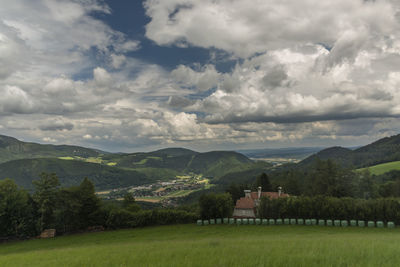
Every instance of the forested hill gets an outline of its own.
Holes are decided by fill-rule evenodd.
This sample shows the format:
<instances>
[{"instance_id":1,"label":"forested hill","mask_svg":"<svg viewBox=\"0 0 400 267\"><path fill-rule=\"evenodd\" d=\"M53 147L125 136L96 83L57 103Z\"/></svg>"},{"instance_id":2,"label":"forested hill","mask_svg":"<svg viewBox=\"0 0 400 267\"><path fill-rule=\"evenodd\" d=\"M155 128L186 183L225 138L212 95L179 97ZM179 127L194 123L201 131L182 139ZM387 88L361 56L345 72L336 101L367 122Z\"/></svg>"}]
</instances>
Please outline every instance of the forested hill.
<instances>
[{"instance_id":1,"label":"forested hill","mask_svg":"<svg viewBox=\"0 0 400 267\"><path fill-rule=\"evenodd\" d=\"M180 172L190 172L207 175L205 176L219 177L230 172L246 169L248 165L254 164L249 158L239 153L231 151L215 151L202 153L180 148L176 148L172 149L165 149L153 152L145 153L119 154L110 154L102 156L103 160L115 163L115 167L132 168L146 168L171 169Z\"/></svg>"},{"instance_id":2,"label":"forested hill","mask_svg":"<svg viewBox=\"0 0 400 267\"><path fill-rule=\"evenodd\" d=\"M195 151L184 148L164 148L166 149L161 149L153 152L149 152L149 154L151 154L155 156L159 156L166 155L174 157L179 156L190 156L198 154L200 152L195 152Z\"/></svg>"},{"instance_id":3,"label":"forested hill","mask_svg":"<svg viewBox=\"0 0 400 267\"><path fill-rule=\"evenodd\" d=\"M32 180L38 179L40 172L57 173L63 186L77 185L85 177L91 178L97 189L110 189L151 183L157 180L174 180L176 176L190 173L203 175L214 181L229 173L239 172L261 167L242 154L231 151L216 151L201 153L183 148L168 148L146 153L109 153L83 147L62 145L58 146L23 142L11 137L0 136L0 179L9 178L15 180L17 184L27 189L32 189Z\"/></svg>"},{"instance_id":4,"label":"forested hill","mask_svg":"<svg viewBox=\"0 0 400 267\"><path fill-rule=\"evenodd\" d=\"M400 134L393 136L384 138L365 146L352 150L340 147L334 147L323 150L305 159L298 164L299 167L306 167L311 165L315 160L317 158L324 160L330 159L340 164L345 167L351 167L358 168L370 166L381 163L400 160Z\"/></svg>"},{"instance_id":5,"label":"forested hill","mask_svg":"<svg viewBox=\"0 0 400 267\"><path fill-rule=\"evenodd\" d=\"M61 186L75 186L80 184L85 177L89 178L94 184L97 190L125 187L144 184L155 181L143 173L133 170L128 170L95 163L71 160L64 160L52 158L41 158L36 159L23 159L10 161L0 164L0 180L6 178L11 178L17 184L28 190L32 190L33 186L32 181L38 179L41 172L56 173L60 180Z\"/></svg>"},{"instance_id":6,"label":"forested hill","mask_svg":"<svg viewBox=\"0 0 400 267\"><path fill-rule=\"evenodd\" d=\"M299 166L309 166L314 163L317 158L321 159L322 160L326 160L330 159L342 165L346 165L347 166L349 162L348 163L348 158L350 158L353 151L349 149L341 147L332 147L323 150L309 157L298 163Z\"/></svg>"},{"instance_id":7,"label":"forested hill","mask_svg":"<svg viewBox=\"0 0 400 267\"><path fill-rule=\"evenodd\" d=\"M39 143L24 142L12 137L0 135L0 163L12 160L21 159L34 158L57 157L61 157L72 156L85 158L92 157L97 157L102 153L97 150L93 149L76 146L62 145L38 144Z\"/></svg>"}]
</instances>

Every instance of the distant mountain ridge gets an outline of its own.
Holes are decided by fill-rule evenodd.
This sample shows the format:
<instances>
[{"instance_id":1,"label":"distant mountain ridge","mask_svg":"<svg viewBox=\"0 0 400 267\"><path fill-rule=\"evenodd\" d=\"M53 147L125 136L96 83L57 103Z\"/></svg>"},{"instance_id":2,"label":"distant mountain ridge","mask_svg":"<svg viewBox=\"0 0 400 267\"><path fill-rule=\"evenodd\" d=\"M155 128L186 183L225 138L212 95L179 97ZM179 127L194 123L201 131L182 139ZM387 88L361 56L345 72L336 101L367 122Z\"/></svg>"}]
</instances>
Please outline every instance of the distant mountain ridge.
<instances>
[{"instance_id":1,"label":"distant mountain ridge","mask_svg":"<svg viewBox=\"0 0 400 267\"><path fill-rule=\"evenodd\" d=\"M307 157L324 149L324 147L289 147L291 148L261 149L254 149L238 150L236 151L250 158L260 159L265 158L282 158L303 159Z\"/></svg>"},{"instance_id":2,"label":"distant mountain ridge","mask_svg":"<svg viewBox=\"0 0 400 267\"><path fill-rule=\"evenodd\" d=\"M173 149L165 149L147 153L136 153L120 155L109 154L104 156L103 159L110 161L115 162L117 166L127 168L162 168L173 169L182 172L186 172L201 173L207 176L218 177L222 175L239 169L244 165L253 164L253 161L241 154L233 151L214 151L201 153L186 149L175 148Z\"/></svg>"},{"instance_id":3,"label":"distant mountain ridge","mask_svg":"<svg viewBox=\"0 0 400 267\"><path fill-rule=\"evenodd\" d=\"M201 174L211 179L212 183L223 184L228 184L234 181L246 181L269 169L271 165L264 162L254 162L244 155L233 151L214 151L202 153L183 148L168 148L146 153L110 153L84 147L64 145L52 145L24 142L11 137L0 135L0 179L12 178L20 185L29 189L33 188L31 182L39 177L40 172L57 172L63 185L76 185L84 177L88 177L93 180L97 189L108 189L150 183L156 180L171 180L177 175L192 173ZM386 162L400 160L400 134L378 140L370 144L353 150L341 147L333 147L322 150L294 165L300 168L306 168L315 162L317 157L324 160L331 159L346 167L355 168L360 168Z\"/></svg>"},{"instance_id":4,"label":"distant mountain ridge","mask_svg":"<svg viewBox=\"0 0 400 267\"><path fill-rule=\"evenodd\" d=\"M34 158L55 157L74 156L86 158L91 157L97 157L102 154L99 150L81 147L79 146L61 145L41 144L29 142L24 142L12 137L0 135L0 163L12 160L21 159Z\"/></svg>"},{"instance_id":5,"label":"distant mountain ridge","mask_svg":"<svg viewBox=\"0 0 400 267\"><path fill-rule=\"evenodd\" d=\"M400 134L389 137L385 137L365 146L360 147L354 150L341 147L333 147L325 149L305 159L298 164L299 167L306 167L313 163L318 158L324 160L330 159L340 164L345 167L361 168L371 166L376 164L400 160Z\"/></svg>"},{"instance_id":6,"label":"distant mountain ridge","mask_svg":"<svg viewBox=\"0 0 400 267\"><path fill-rule=\"evenodd\" d=\"M176 147L178 148L166 148L154 151L149 153L156 155L162 155L179 156L194 155L200 153L189 149L184 148L180 148Z\"/></svg>"},{"instance_id":7,"label":"distant mountain ridge","mask_svg":"<svg viewBox=\"0 0 400 267\"><path fill-rule=\"evenodd\" d=\"M59 177L63 186L78 185L80 180L87 176L93 181L97 189L109 189L149 183L159 180L166 180L175 178L175 176L189 173L202 174L214 181L229 173L247 170L254 168L254 162L242 154L232 151L214 151L202 153L183 148L168 148L146 153L108 153L93 149L76 146L60 145L46 145L21 141L11 137L0 135L0 179L13 178L19 185L32 190L32 181L38 179L40 172L55 172Z\"/></svg>"},{"instance_id":8,"label":"distant mountain ridge","mask_svg":"<svg viewBox=\"0 0 400 267\"><path fill-rule=\"evenodd\" d=\"M90 179L95 185L98 190L125 187L136 185L140 185L154 181L145 175L146 174L133 170L127 170L94 163L71 160L64 160L53 158L36 158L34 159L22 159L10 161L0 164L0 179L9 178L13 179L17 184L29 190L33 189L32 181L39 179L39 174L43 172L52 173L56 173L59 178L60 182L63 186L68 186L79 185L82 180L86 177Z\"/></svg>"}]
</instances>

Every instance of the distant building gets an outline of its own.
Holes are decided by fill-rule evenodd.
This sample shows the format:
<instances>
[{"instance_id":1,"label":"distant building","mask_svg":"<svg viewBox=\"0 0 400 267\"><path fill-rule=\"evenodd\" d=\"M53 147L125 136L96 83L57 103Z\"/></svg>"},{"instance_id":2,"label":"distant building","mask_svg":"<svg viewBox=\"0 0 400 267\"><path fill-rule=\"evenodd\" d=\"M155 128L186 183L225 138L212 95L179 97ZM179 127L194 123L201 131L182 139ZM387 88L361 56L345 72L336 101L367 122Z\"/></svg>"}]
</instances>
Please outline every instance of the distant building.
<instances>
[{"instance_id":1,"label":"distant building","mask_svg":"<svg viewBox=\"0 0 400 267\"><path fill-rule=\"evenodd\" d=\"M267 197L271 199L284 198L289 197L289 195L282 192L281 186L278 188L278 192L262 192L262 188L258 187L258 192L251 192L251 190L244 190L245 196L237 200L234 210L233 215L234 218L256 218L256 209L258 206L262 197Z\"/></svg>"}]
</instances>

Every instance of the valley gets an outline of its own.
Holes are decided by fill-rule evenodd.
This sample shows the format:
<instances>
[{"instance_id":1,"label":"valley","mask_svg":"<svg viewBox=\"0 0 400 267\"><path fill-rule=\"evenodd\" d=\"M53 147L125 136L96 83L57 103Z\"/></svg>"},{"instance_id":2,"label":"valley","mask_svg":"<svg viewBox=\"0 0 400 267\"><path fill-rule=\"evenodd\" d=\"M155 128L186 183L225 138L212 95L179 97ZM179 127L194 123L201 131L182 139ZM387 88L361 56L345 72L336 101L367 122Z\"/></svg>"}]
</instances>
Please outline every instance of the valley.
<instances>
[{"instance_id":1,"label":"valley","mask_svg":"<svg viewBox=\"0 0 400 267\"><path fill-rule=\"evenodd\" d=\"M209 189L215 186L220 179L224 180L230 174L258 170L255 172L266 170L271 167L271 163L251 160L242 154L232 151L214 151L202 153L182 148L168 148L146 153L141 152L133 153L109 153L92 149L73 146L63 146L45 145L23 142L11 137L0 136L0 150L2 151L0 165L0 179L11 177L17 184L30 191L34 190L32 181L37 180L41 172L56 173L62 186L76 186L86 177L92 180L100 197L107 200L119 200L127 193L132 193L140 201L159 203L168 206L174 206L178 198L184 197L196 192Z\"/></svg>"},{"instance_id":2,"label":"valley","mask_svg":"<svg viewBox=\"0 0 400 267\"><path fill-rule=\"evenodd\" d=\"M164 181L160 181L150 184L120 188L116 188L111 190L99 191L96 194L101 198L107 200L122 200L127 193L131 193L137 201L144 202L159 203L166 207L175 206L177 205L177 198L183 197L195 192L211 188L215 184L210 184L210 180L201 175L191 174L183 175L177 176L170 180Z\"/></svg>"},{"instance_id":3,"label":"valley","mask_svg":"<svg viewBox=\"0 0 400 267\"><path fill-rule=\"evenodd\" d=\"M132 193L136 199L142 202L157 203L164 206L176 206L180 198L186 198L193 194L190 199L196 199L203 192L215 191L222 192L231 184L252 184L261 173L265 172L270 174L273 183L282 185L290 191L295 186L301 187L305 186L306 172L313 169L317 158L321 160L331 160L341 166L354 170L358 173L363 170L369 169L372 175L377 176L400 169L398 162L400 137L397 135L379 140L366 146L353 149L334 147L323 149L319 147L244 150L240 150L243 154L232 151L212 151L202 153L183 148L167 148L151 152L121 153L111 153L83 147L63 145L59 146L38 144L20 141L14 138L6 136L0 136L0 178L11 178L19 185L31 192L33 188L32 182L38 178L41 172L56 173L62 186L76 186L86 177L93 181L98 196L106 200L120 200L127 193ZM374 178L380 184L387 183L396 180L397 175L393 173L390 177ZM296 186L284 173L291 170L298 172Z\"/></svg>"}]
</instances>

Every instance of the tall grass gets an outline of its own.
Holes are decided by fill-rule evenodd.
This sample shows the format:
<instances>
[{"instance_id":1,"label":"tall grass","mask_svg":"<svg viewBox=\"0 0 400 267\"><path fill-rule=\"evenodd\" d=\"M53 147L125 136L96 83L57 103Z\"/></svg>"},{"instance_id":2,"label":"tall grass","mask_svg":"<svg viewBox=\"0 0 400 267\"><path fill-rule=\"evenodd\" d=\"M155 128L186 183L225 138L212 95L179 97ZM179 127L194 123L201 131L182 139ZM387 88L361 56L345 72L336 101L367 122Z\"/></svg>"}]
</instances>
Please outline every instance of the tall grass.
<instances>
[{"instance_id":1,"label":"tall grass","mask_svg":"<svg viewBox=\"0 0 400 267\"><path fill-rule=\"evenodd\" d=\"M170 226L153 227L60 237L50 240L35 240L5 244L0 245L0 266L396 266L400 264L400 230L394 229L347 228L294 226L236 226L218 225L201 227L192 225L176 225Z\"/></svg>"}]
</instances>

